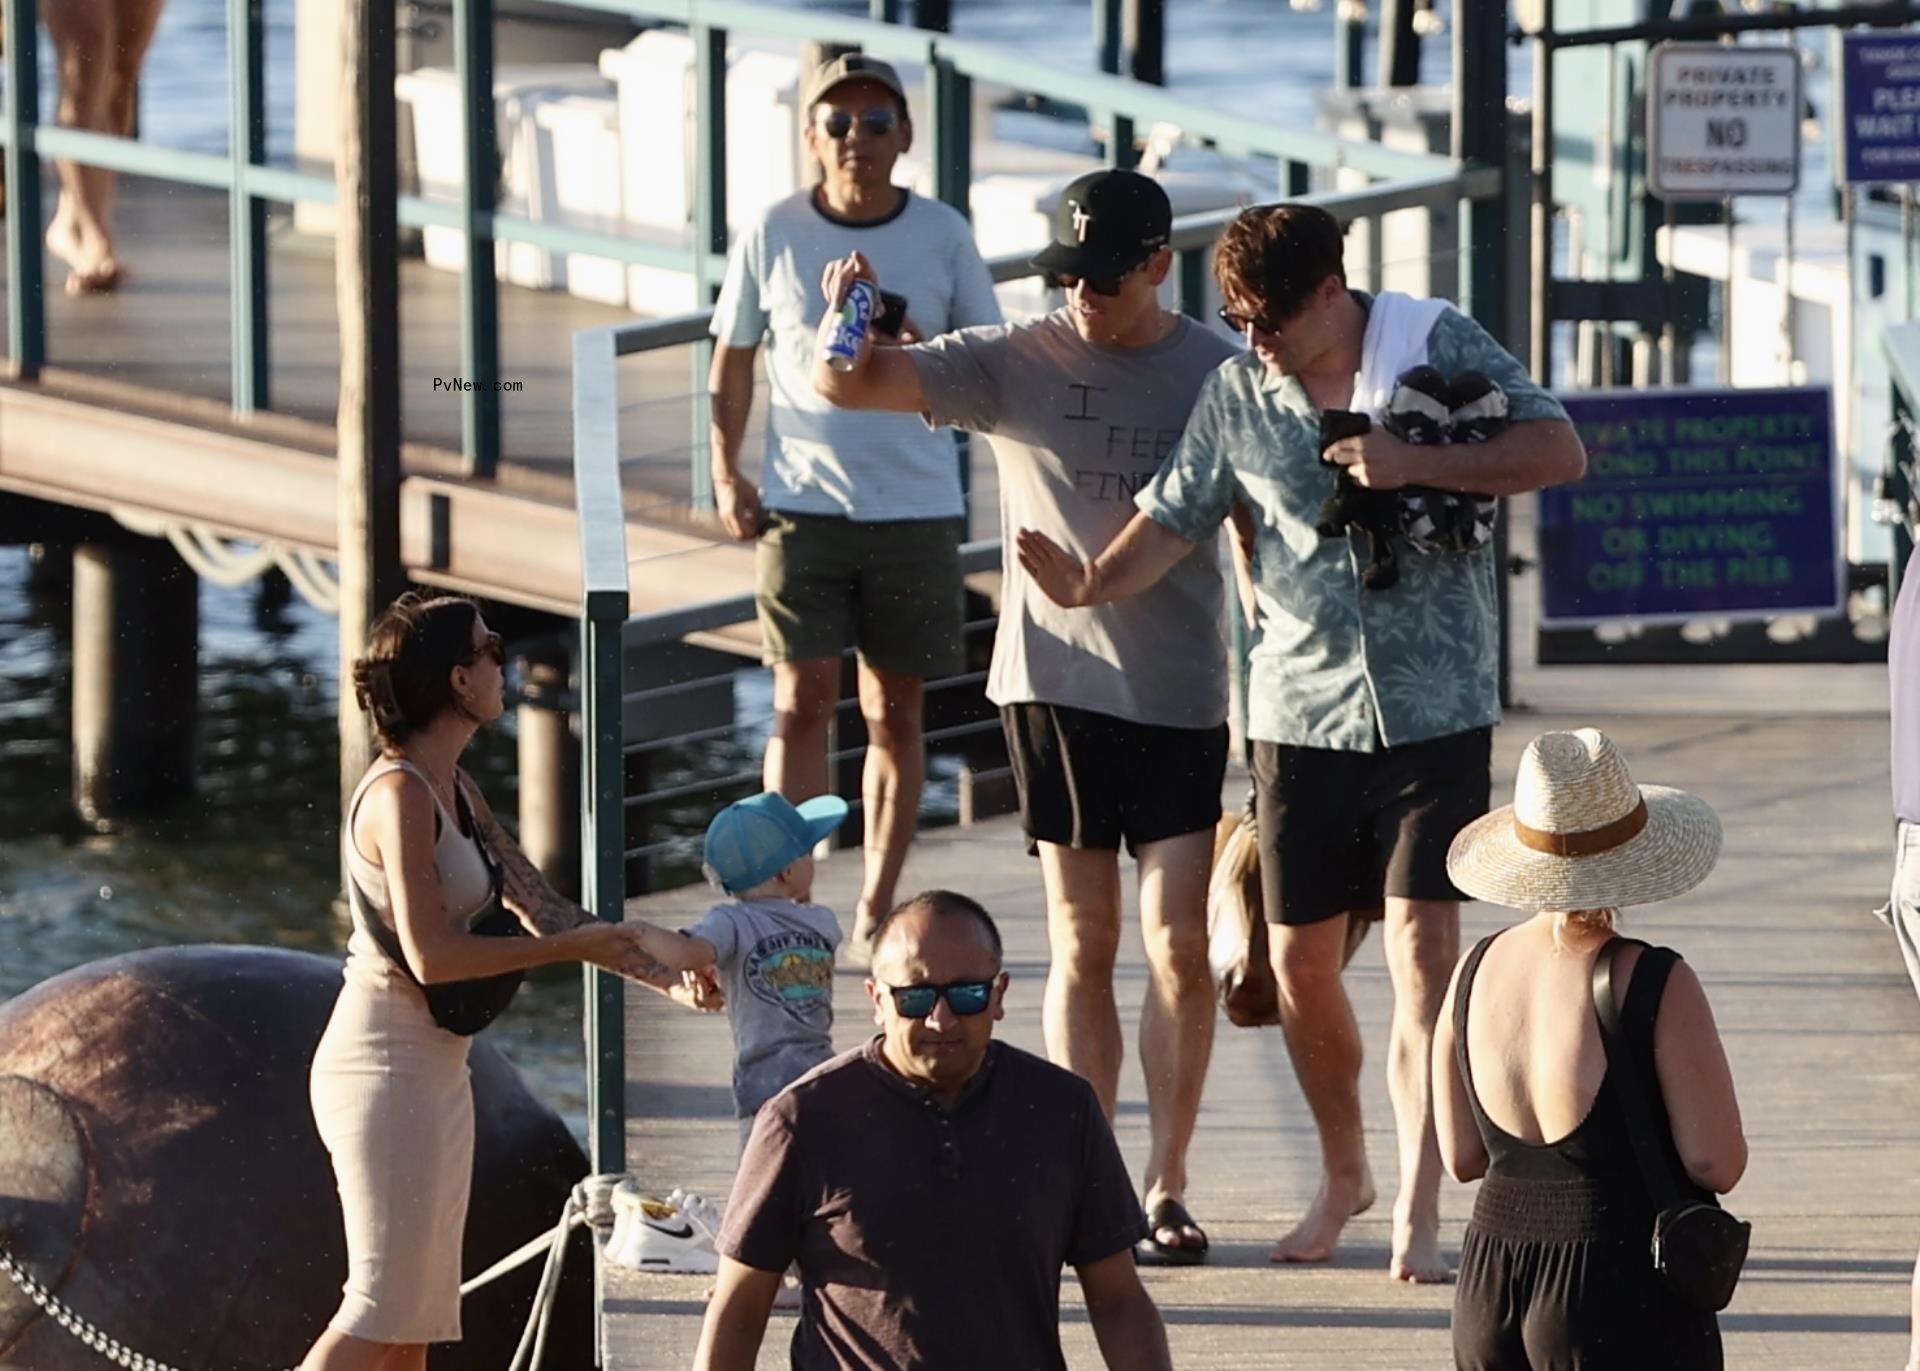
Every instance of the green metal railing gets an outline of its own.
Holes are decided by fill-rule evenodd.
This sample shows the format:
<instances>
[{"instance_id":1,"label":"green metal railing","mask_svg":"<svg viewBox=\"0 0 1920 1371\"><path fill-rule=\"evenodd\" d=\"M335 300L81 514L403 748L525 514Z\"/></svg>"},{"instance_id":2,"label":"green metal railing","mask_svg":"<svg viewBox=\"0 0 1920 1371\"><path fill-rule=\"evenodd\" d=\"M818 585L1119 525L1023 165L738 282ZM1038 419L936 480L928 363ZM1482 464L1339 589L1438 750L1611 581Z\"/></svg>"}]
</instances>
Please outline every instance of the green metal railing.
<instances>
[{"instance_id":1,"label":"green metal railing","mask_svg":"<svg viewBox=\"0 0 1920 1371\"><path fill-rule=\"evenodd\" d=\"M539 223L496 209L493 0L454 0L455 49L468 137L463 183L457 204L401 196L396 209L401 225L451 227L466 238L460 342L464 375L477 384L463 395L462 448L468 474L488 478L500 458L498 304L494 246L499 240L694 274L708 300L723 274L727 234L724 116L725 54L731 34L853 45L886 59L925 67L928 88L918 121L935 150L936 191L964 213L971 176L971 91L974 80L993 81L1080 108L1109 133L1110 159L1131 164L1136 127L1167 122L1229 154L1279 159L1276 195L1303 194L1311 168L1353 169L1374 177L1415 178L1451 175L1449 159L1344 139L1193 104L1170 92L1100 71L1066 71L993 46L893 24L898 0L870 0L868 20L731 0L570 0L572 7L687 28L695 42L698 138L693 233L684 251L610 233ZM6 95L0 110L0 138L13 204L6 223L9 346L13 376L35 380L47 363L39 172L49 158L224 192L230 196L231 404L237 414L271 407L272 393L266 216L270 203L335 203L333 178L265 165L263 0L228 0L232 133L227 156L197 153L95 132L42 125L38 119L38 0L4 3Z\"/></svg>"},{"instance_id":2,"label":"green metal railing","mask_svg":"<svg viewBox=\"0 0 1920 1371\"><path fill-rule=\"evenodd\" d=\"M582 904L601 919L621 921L625 896L622 635L628 616L629 602L625 526L618 460L617 352L600 334L583 333L574 338L574 473L582 574L579 658L582 752ZM589 1142L595 1173L624 1169L624 1045L620 1032L623 998L620 980L607 971L590 967L585 970L586 1046L593 1069L588 1072Z\"/></svg>"},{"instance_id":3,"label":"green metal railing","mask_svg":"<svg viewBox=\"0 0 1920 1371\"><path fill-rule=\"evenodd\" d=\"M626 746L622 730L627 695L622 677L623 650L670 642L752 620L753 597L741 595L705 601L628 619L625 513L619 488L618 359L673 346L709 347L710 309L664 319L580 332L575 336L572 404L577 513L581 529L583 580L581 680L584 794L582 849L590 909L606 919L621 918L627 849L620 783ZM590 1084L590 1138L596 1171L625 1168L624 1064L620 991L614 977L589 971L586 1031ZM1495 169L1451 167L1442 175L1427 174L1357 190L1302 197L1329 210L1346 223L1404 210L1428 210L1439 222L1452 222L1457 205L1499 195L1501 177ZM1240 211L1236 209L1183 217L1175 221L1170 246L1175 250L1177 303L1184 312L1198 316L1204 306L1205 252ZM1014 254L987 263L996 283L1038 276L1027 254ZM696 411L691 443L694 471L704 470L708 437ZM969 544L968 554L975 565L997 561L998 543ZM1500 251L1499 245L1467 245L1461 251ZM1435 244L1436 252L1454 252L1452 244ZM1501 303L1486 302L1491 315Z\"/></svg>"}]
</instances>

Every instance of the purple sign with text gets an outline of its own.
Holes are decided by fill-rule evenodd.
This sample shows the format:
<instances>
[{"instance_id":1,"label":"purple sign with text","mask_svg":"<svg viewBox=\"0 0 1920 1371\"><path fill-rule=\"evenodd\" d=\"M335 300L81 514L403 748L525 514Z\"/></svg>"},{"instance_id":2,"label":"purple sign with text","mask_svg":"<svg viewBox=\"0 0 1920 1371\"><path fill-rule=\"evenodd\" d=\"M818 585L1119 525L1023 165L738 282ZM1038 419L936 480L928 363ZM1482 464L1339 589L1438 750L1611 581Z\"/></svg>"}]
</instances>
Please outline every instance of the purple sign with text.
<instances>
[{"instance_id":1,"label":"purple sign with text","mask_svg":"<svg viewBox=\"0 0 1920 1371\"><path fill-rule=\"evenodd\" d=\"M1616 619L1758 618L1796 612L1832 613L1841 607L1843 581L1829 391L1822 387L1766 389L1589 392L1560 397L1588 449L1589 472L1581 481L1541 492L1538 535L1542 576L1542 623L1571 627Z\"/></svg>"},{"instance_id":2,"label":"purple sign with text","mask_svg":"<svg viewBox=\"0 0 1920 1371\"><path fill-rule=\"evenodd\" d=\"M1841 129L1844 151L1840 164L1842 182L1855 184L1892 183L1920 180L1920 36L1895 30L1851 32L1843 35Z\"/></svg>"}]
</instances>

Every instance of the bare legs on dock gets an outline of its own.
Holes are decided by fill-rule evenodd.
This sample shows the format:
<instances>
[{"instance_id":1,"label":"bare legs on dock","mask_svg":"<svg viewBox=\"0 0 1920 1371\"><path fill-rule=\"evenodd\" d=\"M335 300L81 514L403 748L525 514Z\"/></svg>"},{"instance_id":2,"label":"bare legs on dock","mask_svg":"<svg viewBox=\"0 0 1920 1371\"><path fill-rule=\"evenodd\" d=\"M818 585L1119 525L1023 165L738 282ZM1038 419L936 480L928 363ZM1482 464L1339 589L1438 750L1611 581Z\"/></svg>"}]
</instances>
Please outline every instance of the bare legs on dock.
<instances>
[{"instance_id":1,"label":"bare legs on dock","mask_svg":"<svg viewBox=\"0 0 1920 1371\"><path fill-rule=\"evenodd\" d=\"M56 50L59 92L57 119L62 126L126 136L134 132L136 88L141 65L159 20L164 0L64 0L40 9ZM115 173L62 160L57 164L61 187L57 208L46 235L47 248L70 267L66 287L70 294L113 290L124 275L116 254L112 226Z\"/></svg>"},{"instance_id":2,"label":"bare legs on dock","mask_svg":"<svg viewBox=\"0 0 1920 1371\"><path fill-rule=\"evenodd\" d=\"M1371 1206L1376 1194L1365 1154L1358 1083L1362 1044L1341 976L1348 920L1338 918L1299 927L1274 926L1270 945L1290 1054L1320 1135L1323 1163L1321 1186L1307 1214L1273 1249L1273 1261L1316 1262L1329 1258L1348 1219ZM1459 910L1455 903L1387 898L1384 941L1395 1000L1389 1046L1389 1091L1395 1113L1400 1176L1389 1269L1393 1278L1421 1283L1443 1281L1451 1275L1438 1241L1440 1163L1434 1129L1429 1062L1437 1017L1458 952Z\"/></svg>"},{"instance_id":3,"label":"bare legs on dock","mask_svg":"<svg viewBox=\"0 0 1920 1371\"><path fill-rule=\"evenodd\" d=\"M1184 1201L1188 1181L1187 1160L1211 1055L1216 1013L1207 951L1206 900L1214 837L1210 829L1142 845L1137 853L1142 937L1150 975L1139 1030L1139 1052L1147 1094L1151 1146L1141 1181L1148 1210L1162 1200ZM1112 985L1121 932L1121 878L1118 852L1039 844L1047 896L1050 964L1042 1007L1048 1057L1091 1082L1110 1120L1115 1114L1124 1042ZM1192 1244L1194 1236L1175 1232L1153 1235L1168 1246Z\"/></svg>"},{"instance_id":4,"label":"bare legs on dock","mask_svg":"<svg viewBox=\"0 0 1920 1371\"><path fill-rule=\"evenodd\" d=\"M926 770L923 738L924 694L922 680L876 667L862 659L858 668L858 695L869 738L862 771L862 793L865 876L855 915L851 950L858 956L877 919L895 903L896 887L916 825ZM827 740L840 693L841 663L838 657L776 663L774 667L774 726L764 759L763 786L797 802L831 790Z\"/></svg>"}]
</instances>

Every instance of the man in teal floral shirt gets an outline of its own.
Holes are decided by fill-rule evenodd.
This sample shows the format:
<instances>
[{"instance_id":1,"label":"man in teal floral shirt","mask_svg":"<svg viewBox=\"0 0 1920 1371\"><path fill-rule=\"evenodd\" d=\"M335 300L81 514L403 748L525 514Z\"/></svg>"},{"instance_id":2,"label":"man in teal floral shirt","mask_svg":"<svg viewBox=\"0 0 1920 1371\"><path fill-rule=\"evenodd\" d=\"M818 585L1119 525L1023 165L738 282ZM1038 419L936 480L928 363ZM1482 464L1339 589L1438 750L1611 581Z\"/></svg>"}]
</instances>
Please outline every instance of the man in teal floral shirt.
<instances>
[{"instance_id":1,"label":"man in teal floral shirt","mask_svg":"<svg viewBox=\"0 0 1920 1371\"><path fill-rule=\"evenodd\" d=\"M1450 1273L1438 1241L1439 1159L1434 1135L1429 1058L1435 1022L1458 952L1460 892L1446 879L1445 856L1454 833L1488 807L1491 726L1498 720L1496 570L1492 550L1432 553L1401 544L1399 584L1378 591L1363 586L1364 543L1316 531L1322 503L1334 488L1334 469L1320 459L1322 410L1379 411L1397 373L1422 362L1449 379L1476 369L1507 392L1511 427L1484 444L1415 446L1379 428L1331 445L1326 456L1375 491L1417 485L1503 497L1581 477L1586 455L1563 410L1472 320L1442 303L1351 291L1345 282L1340 224L1319 208L1288 204L1250 209L1222 236L1214 258L1228 322L1250 345L1208 377L1180 443L1136 502L1139 512L1098 558L1082 564L1038 533L1020 532L1021 563L1060 604L1090 605L1138 593L1214 532L1238 502L1254 511L1257 616L1248 695L1264 898L1287 1043L1323 1145L1322 1185L1309 1212L1273 1249L1274 1261L1320 1261L1329 1257L1347 1220L1374 1202L1359 1105L1360 1037L1340 978L1348 919L1385 911L1388 964L1396 996L1388 1067L1401 1164L1389 1272L1399 1280L1444 1281Z\"/></svg>"}]
</instances>

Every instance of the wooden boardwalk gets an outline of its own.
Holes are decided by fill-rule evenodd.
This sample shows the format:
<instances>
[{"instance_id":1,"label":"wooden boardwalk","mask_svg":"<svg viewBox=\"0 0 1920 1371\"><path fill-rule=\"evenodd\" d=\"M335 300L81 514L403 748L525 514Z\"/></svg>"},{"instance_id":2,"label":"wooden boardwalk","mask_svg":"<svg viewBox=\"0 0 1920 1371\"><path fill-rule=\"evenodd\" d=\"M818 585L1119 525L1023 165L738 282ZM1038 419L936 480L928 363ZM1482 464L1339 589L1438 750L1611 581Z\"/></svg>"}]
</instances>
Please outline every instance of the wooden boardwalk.
<instances>
[{"instance_id":1,"label":"wooden boardwalk","mask_svg":"<svg viewBox=\"0 0 1920 1371\"><path fill-rule=\"evenodd\" d=\"M47 257L47 366L40 382L0 382L0 496L17 495L165 524L204 525L223 535L332 553L337 535L334 470L339 341L331 240L292 233L284 218L274 219L269 269L273 412L236 420L230 409L226 199L214 192L123 176L117 218L130 279L111 296L70 297L61 290L65 269ZM401 270L402 412L401 561L411 579L568 617L578 613L580 578L572 477L571 352L574 332L633 321L629 312L547 291L500 285L501 378L521 388L501 396L502 460L491 480L462 475L460 396L433 383L461 374L459 276L407 258ZM706 386L686 345L624 358L619 367L620 445L632 612L639 614L752 591L754 549L722 537L715 522L690 510L691 395ZM979 537L997 533L997 478L986 444L973 445L970 466ZM750 623L705 638L706 644L757 655L758 632ZM763 382L743 453L749 471L759 469L766 399ZM34 526L57 537L55 517Z\"/></svg>"},{"instance_id":2,"label":"wooden boardwalk","mask_svg":"<svg viewBox=\"0 0 1920 1371\"><path fill-rule=\"evenodd\" d=\"M55 383L138 388L157 398L201 402L204 415L229 402L228 222L225 194L134 177L121 177L116 220L129 279L116 294L72 298L63 292L64 266L45 255L49 378ZM500 376L522 388L501 397L502 463L497 486L510 494L571 506L571 338L576 331L636 321L632 312L552 291L503 284L499 288ZM330 430L338 401L338 324L331 239L294 233L285 214L272 219L268 267L274 411ZM461 451L460 399L432 382L461 375L459 275L407 257L401 269L402 428L418 466L444 472ZM632 515L684 523L689 487L691 348L679 346L623 359L620 367L623 474ZM972 464L978 508L994 510L996 484L990 454L979 444ZM749 465L759 461L765 398L764 380L744 452ZM45 194L49 213L57 190L49 178ZM0 262L0 300L9 287Z\"/></svg>"},{"instance_id":3,"label":"wooden boardwalk","mask_svg":"<svg viewBox=\"0 0 1920 1371\"><path fill-rule=\"evenodd\" d=\"M1920 1232L1920 1013L1888 930L1868 914L1884 893L1889 867L1883 671L1876 667L1526 670L1515 683L1522 707L1496 735L1496 789L1505 792L1520 748L1539 729L1597 723L1614 733L1641 779L1686 785L1716 804L1727 825L1721 868L1692 896L1629 921L1629 931L1682 948L1712 995L1740 1088L1753 1162L1731 1205L1755 1224L1755 1250L1737 1300L1723 1318L1730 1367L1898 1367L1904 1358L1909 1275ZM1265 1253L1314 1189L1312 1130L1277 1031L1234 1030L1222 1023L1193 1159L1192 1207L1214 1236L1214 1260L1205 1268L1145 1274L1166 1319L1178 1367L1417 1368L1449 1366L1449 1291L1398 1286L1387 1279L1388 1205L1353 1222L1337 1260L1323 1268L1272 1268ZM727 1026L637 994L628 1012L630 1159L647 1185L726 1194L734 1161ZM1039 1051L1038 998L1046 961L1039 881L1010 820L924 835L909 863L906 886L952 885L982 898L1004 923L1012 978L1004 1037ZM686 1366L698 1336L705 1280L610 1271L603 1308L614 1368ZM1377 940L1361 951L1350 978L1368 1049L1365 1085L1370 1155L1381 1180L1393 1177L1392 1133L1383 1072L1389 989ZM1144 1090L1134 1062L1123 1079L1118 1135L1132 1167L1145 1150ZM851 1046L869 1030L858 972L843 967L837 975L838 1041ZM1070 1365L1097 1366L1099 1359L1069 1274L1062 1315ZM636 914L683 924L704 907L704 892L689 890L634 902ZM822 865L822 898L850 910L858 869L851 853ZM1119 987L1125 1018L1136 1019L1145 975L1136 945L1124 952ZM1472 1188L1447 1185L1443 1204L1452 1246L1471 1207ZM783 1366L791 1319L774 1320L760 1366ZM1503 912L1474 904L1465 916L1468 939L1501 925Z\"/></svg>"}]
</instances>

